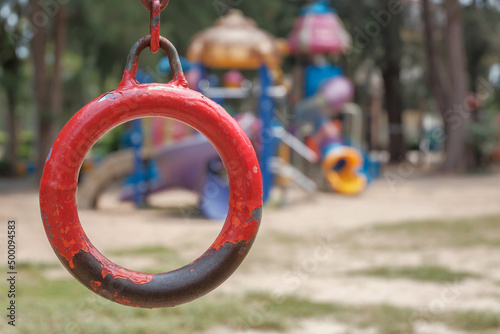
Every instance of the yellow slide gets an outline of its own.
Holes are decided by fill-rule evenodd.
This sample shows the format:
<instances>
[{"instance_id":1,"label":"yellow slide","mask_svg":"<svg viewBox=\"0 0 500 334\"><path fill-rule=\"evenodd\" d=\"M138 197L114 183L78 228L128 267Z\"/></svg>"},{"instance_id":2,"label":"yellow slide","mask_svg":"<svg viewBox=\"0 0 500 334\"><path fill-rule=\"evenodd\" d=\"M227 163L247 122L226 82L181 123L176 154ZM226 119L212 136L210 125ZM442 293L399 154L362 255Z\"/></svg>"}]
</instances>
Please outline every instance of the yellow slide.
<instances>
[{"instance_id":1,"label":"yellow slide","mask_svg":"<svg viewBox=\"0 0 500 334\"><path fill-rule=\"evenodd\" d=\"M348 195L354 195L360 193L366 188L367 182L367 178L360 171L363 165L363 156L358 150L352 147L337 145L327 151L322 166L323 172L328 182L335 192Z\"/></svg>"}]
</instances>

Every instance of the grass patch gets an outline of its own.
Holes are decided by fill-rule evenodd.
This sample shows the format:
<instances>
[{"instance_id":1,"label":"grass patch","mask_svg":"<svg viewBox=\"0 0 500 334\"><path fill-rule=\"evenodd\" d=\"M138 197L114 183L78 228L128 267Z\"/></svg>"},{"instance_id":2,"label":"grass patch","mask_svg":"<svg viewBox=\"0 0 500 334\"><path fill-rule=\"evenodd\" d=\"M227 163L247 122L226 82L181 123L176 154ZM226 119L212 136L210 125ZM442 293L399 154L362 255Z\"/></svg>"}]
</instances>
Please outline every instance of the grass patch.
<instances>
[{"instance_id":1,"label":"grass patch","mask_svg":"<svg viewBox=\"0 0 500 334\"><path fill-rule=\"evenodd\" d=\"M267 292L251 292L244 294L229 294L213 293L194 302L174 308L147 310L127 307L110 302L94 294L74 280L48 280L38 277L34 280L24 279L19 282L18 311L17 325L11 332L26 334L38 333L113 334L143 334L170 333L183 334L201 332L214 327L227 327L237 333L253 330L285 332L298 326L301 320L311 318L346 324L354 329L359 328L375 328L378 333L391 334L414 334L413 321L420 320L443 323L452 328L472 333L497 333L500 329L500 314L484 312L446 312L435 314L387 305L371 305L355 306L331 303L323 303L293 296L285 296L277 297ZM0 333L10 333L10 327L4 322L0 322Z\"/></svg>"},{"instance_id":2,"label":"grass patch","mask_svg":"<svg viewBox=\"0 0 500 334\"><path fill-rule=\"evenodd\" d=\"M467 332L472 332L476 333L478 332L485 333L489 332L493 333L493 331L498 334L500 327L500 314L495 313L491 312L485 312L470 311L466 312L457 312L446 315L444 315L443 320L445 322L449 325L458 328Z\"/></svg>"},{"instance_id":3,"label":"grass patch","mask_svg":"<svg viewBox=\"0 0 500 334\"><path fill-rule=\"evenodd\" d=\"M156 273L164 272L178 268L187 265L190 261L181 256L177 250L162 246L156 245L149 246L145 246L134 248L121 249L109 251L106 256L113 261L130 269L136 265L135 263L139 260L142 264L140 268L135 267L134 270L138 270L143 272ZM149 263L145 265L144 263Z\"/></svg>"},{"instance_id":4,"label":"grass patch","mask_svg":"<svg viewBox=\"0 0 500 334\"><path fill-rule=\"evenodd\" d=\"M156 256L178 256L178 252L176 250L162 246L142 246L142 247L122 249L110 251L109 254L117 256L141 256L145 255Z\"/></svg>"},{"instance_id":5,"label":"grass patch","mask_svg":"<svg viewBox=\"0 0 500 334\"><path fill-rule=\"evenodd\" d=\"M52 262L42 262L38 263L32 262L18 262L16 266L17 270L22 271L26 270L29 271L35 271L53 269L57 268L61 268L61 267L60 263Z\"/></svg>"},{"instance_id":6,"label":"grass patch","mask_svg":"<svg viewBox=\"0 0 500 334\"><path fill-rule=\"evenodd\" d=\"M47 280L43 274L45 270L59 267L59 263L19 263L18 294L17 298L18 322L16 328L10 328L5 321L0 322L0 333L30 334L35 333L114 334L199 333L214 327L226 327L236 333L254 330L286 332L299 326L301 320L313 318L345 324L354 330L372 328L376 333L391 334L415 334L415 321L446 324L450 328L469 333L491 334L500 332L500 313L479 311L446 311L433 313L429 310L419 310L389 305L355 305L317 302L294 296L283 296L279 298L267 292L240 292L236 294L212 293L194 302L174 308L149 310L130 308L110 302L94 294L74 280ZM359 230L338 242L354 243L366 251L377 247L394 250L434 246L460 248L481 246L500 247L500 217L482 217L477 219L467 219L448 221L434 221L406 222L388 225L377 225L368 233L364 230ZM424 265L413 267L379 267L350 272L354 275L366 275L387 278L405 278L420 281L443 283L481 277L469 272L453 271L440 266ZM161 246L146 246L108 252L114 256L129 257L134 259L149 258L157 260L159 268L164 263L187 264L176 250ZM286 251L289 247L301 244L311 245L300 237L285 233L268 236ZM0 282L0 291L6 291L6 282ZM146 270L151 273L165 270Z\"/></svg>"},{"instance_id":7,"label":"grass patch","mask_svg":"<svg viewBox=\"0 0 500 334\"><path fill-rule=\"evenodd\" d=\"M281 298L274 298L268 293L250 292L243 297L243 303L248 306L250 310L244 316L240 325L241 329L257 329L283 331L294 325L297 320L308 318L315 318L329 316L344 311L345 307L334 304L313 302L306 299L293 296L284 296Z\"/></svg>"},{"instance_id":8,"label":"grass patch","mask_svg":"<svg viewBox=\"0 0 500 334\"><path fill-rule=\"evenodd\" d=\"M310 242L305 236L289 233L276 231L271 234L269 234L269 238L273 240L270 242L276 243L287 246L290 245L295 245L297 244L306 245Z\"/></svg>"},{"instance_id":9,"label":"grass patch","mask_svg":"<svg viewBox=\"0 0 500 334\"><path fill-rule=\"evenodd\" d=\"M329 304L316 303L293 297L285 297L276 303L269 294L251 293L242 295L212 294L194 302L174 308L147 310L127 307L110 302L96 295L81 285L75 280L49 280L40 277L30 282L24 281L19 287L20 292L17 300L18 310L16 333L65 333L69 331L73 333L98 334L106 333L110 334L119 333L128 334L151 333L173 333L195 333L217 326L223 326L237 330L256 329L281 331L286 329L298 319L329 314L335 311L335 307ZM0 333L7 333L9 326L4 322L0 322Z\"/></svg>"},{"instance_id":10,"label":"grass patch","mask_svg":"<svg viewBox=\"0 0 500 334\"><path fill-rule=\"evenodd\" d=\"M414 333L412 320L411 317L415 310L408 308L401 308L388 305L376 305L374 306L363 306L355 309L351 309L345 322L349 323L359 328L368 328L373 327L377 329L377 333L392 334L400 334L405 333L412 334Z\"/></svg>"},{"instance_id":11,"label":"grass patch","mask_svg":"<svg viewBox=\"0 0 500 334\"><path fill-rule=\"evenodd\" d=\"M340 242L347 241L351 243L354 248L399 249L408 250L437 247L456 248L485 247L492 247L496 248L500 247L500 216L487 216L474 218L450 220L435 220L413 221L404 222L393 224L375 224L367 235L366 229L362 229L351 232L339 239Z\"/></svg>"},{"instance_id":12,"label":"grass patch","mask_svg":"<svg viewBox=\"0 0 500 334\"><path fill-rule=\"evenodd\" d=\"M453 271L445 267L430 265L425 265L413 267L409 266L397 267L379 267L360 270L350 272L350 274L359 275L372 276L391 279L410 279L418 281L446 283L460 282L468 278L478 278L479 276L475 274L461 271Z\"/></svg>"}]
</instances>

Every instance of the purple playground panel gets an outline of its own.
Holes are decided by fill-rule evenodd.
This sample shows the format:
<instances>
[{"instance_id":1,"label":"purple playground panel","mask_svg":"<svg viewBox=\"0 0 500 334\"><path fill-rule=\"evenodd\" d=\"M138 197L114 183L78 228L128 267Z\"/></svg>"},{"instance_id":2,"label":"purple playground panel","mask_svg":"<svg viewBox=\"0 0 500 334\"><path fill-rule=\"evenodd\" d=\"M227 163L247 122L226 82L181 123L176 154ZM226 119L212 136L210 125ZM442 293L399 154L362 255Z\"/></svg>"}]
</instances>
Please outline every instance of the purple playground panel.
<instances>
[{"instance_id":1,"label":"purple playground panel","mask_svg":"<svg viewBox=\"0 0 500 334\"><path fill-rule=\"evenodd\" d=\"M220 220L225 219L228 210L229 192L229 187L223 166L217 152L211 143L202 134L197 134L157 150L154 160L158 168L161 180L155 180L148 190L148 194L175 188L181 188L195 191L199 196L199 208L202 214L209 219ZM258 126L258 119L251 114L247 113L235 117L239 124L248 136L252 138ZM123 187L120 200L127 201L133 200L133 187Z\"/></svg>"}]
</instances>

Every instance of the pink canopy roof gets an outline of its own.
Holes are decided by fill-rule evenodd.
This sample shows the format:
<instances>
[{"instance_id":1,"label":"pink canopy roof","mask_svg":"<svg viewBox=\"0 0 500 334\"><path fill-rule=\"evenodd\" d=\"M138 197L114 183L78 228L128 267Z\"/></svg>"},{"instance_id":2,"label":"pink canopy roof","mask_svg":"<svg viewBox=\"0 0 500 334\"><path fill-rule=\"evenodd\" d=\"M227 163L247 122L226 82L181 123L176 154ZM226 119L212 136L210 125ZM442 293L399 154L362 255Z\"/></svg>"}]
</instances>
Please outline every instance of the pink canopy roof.
<instances>
[{"instance_id":1,"label":"pink canopy roof","mask_svg":"<svg viewBox=\"0 0 500 334\"><path fill-rule=\"evenodd\" d=\"M301 16L296 20L291 34L289 40L290 52L293 54L305 54L309 55L322 54L340 54L346 51L349 47L351 43L351 37L344 28L338 16L332 12L321 14L306 14Z\"/></svg>"}]
</instances>

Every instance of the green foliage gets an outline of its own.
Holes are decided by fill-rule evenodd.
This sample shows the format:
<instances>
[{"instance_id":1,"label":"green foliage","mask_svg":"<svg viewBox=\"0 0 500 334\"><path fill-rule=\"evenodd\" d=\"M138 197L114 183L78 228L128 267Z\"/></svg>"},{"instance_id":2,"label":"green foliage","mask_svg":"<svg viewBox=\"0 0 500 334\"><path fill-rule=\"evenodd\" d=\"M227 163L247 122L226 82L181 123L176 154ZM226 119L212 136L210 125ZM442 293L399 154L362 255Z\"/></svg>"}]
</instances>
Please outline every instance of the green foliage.
<instances>
[{"instance_id":1,"label":"green foliage","mask_svg":"<svg viewBox=\"0 0 500 334\"><path fill-rule=\"evenodd\" d=\"M129 49L139 38L149 33L149 14L140 2L125 3L119 0L99 1L91 0L82 2L70 2L70 18L68 28L68 51L75 55L81 55L84 64L80 71L97 71L99 78L99 85L103 86L107 77L112 76L120 77L122 72ZM286 37L290 31L299 8L299 3L293 2L286 6L280 1L231 1L225 0L207 1L185 0L183 1L171 1L166 10L162 12L161 19L162 35L172 41L181 55L186 53L190 39L199 31L212 25L217 18L233 8L241 9L249 16L257 20L258 24L277 36ZM154 73L158 59L164 56L162 50L156 55L151 55L146 51L141 58L140 66ZM115 87L105 87L110 90Z\"/></svg>"},{"instance_id":2,"label":"green foliage","mask_svg":"<svg viewBox=\"0 0 500 334\"><path fill-rule=\"evenodd\" d=\"M18 143L19 141L18 150L18 154L19 158L28 160L33 158L34 154L33 150L34 148L35 140L35 136L33 132L31 131L21 131L19 134Z\"/></svg>"},{"instance_id":3,"label":"green foliage","mask_svg":"<svg viewBox=\"0 0 500 334\"><path fill-rule=\"evenodd\" d=\"M121 77L129 49L139 38L149 33L149 14L139 1L104 0L68 1L67 42L64 58L63 86L64 106L64 117L58 122L63 123L85 104L103 92L116 88ZM363 62L370 59L382 67L391 60L386 51L388 44L401 55L402 72L413 70L417 75L412 80L402 82L405 107L418 107L428 95L425 72L426 65L422 38L419 29L406 24L405 19L409 11L392 17L389 26L380 28L380 33L370 39L366 46L355 42L360 30L366 31L367 25L377 22L373 13L386 9L388 1L336 1L331 4L336 8L347 29L354 38L355 51L339 61L351 78ZM312 1L304 0L292 1L272 0L268 1L222 0L182 0L172 1L162 15L162 34L173 42L181 55L185 55L190 40L197 32L212 25L217 18L234 8L239 9L255 20L259 26L278 37L287 37L299 12L300 7ZM19 24L12 29L6 29L5 20L0 18L0 87L4 90L14 87L17 92L17 114L22 129L34 128L36 120L33 116L32 67L31 62L16 57L16 44L29 45L29 39L23 38L28 26L28 6L21 6L19 1L11 1L13 10L19 14ZM497 10L465 6L464 13L466 48L471 81L478 77L486 77L490 65L499 61L500 37L492 32L500 17ZM162 50L155 56L146 51L141 57L140 66L150 72L156 72L156 64L163 55ZM485 151L485 131L472 129L476 141L480 141L481 150ZM285 61L286 70L290 68L291 61ZM1 118L6 108L2 107L0 113ZM48 47L51 51L55 46L51 43ZM166 80L159 75L156 80Z\"/></svg>"},{"instance_id":4,"label":"green foliage","mask_svg":"<svg viewBox=\"0 0 500 334\"><path fill-rule=\"evenodd\" d=\"M490 158L493 152L497 149L499 144L498 139L500 136L500 125L495 120L498 115L490 110L484 110L479 115L478 121L471 123L469 127L469 135L468 142L473 145L481 161L485 163L491 162L489 158Z\"/></svg>"}]
</instances>

